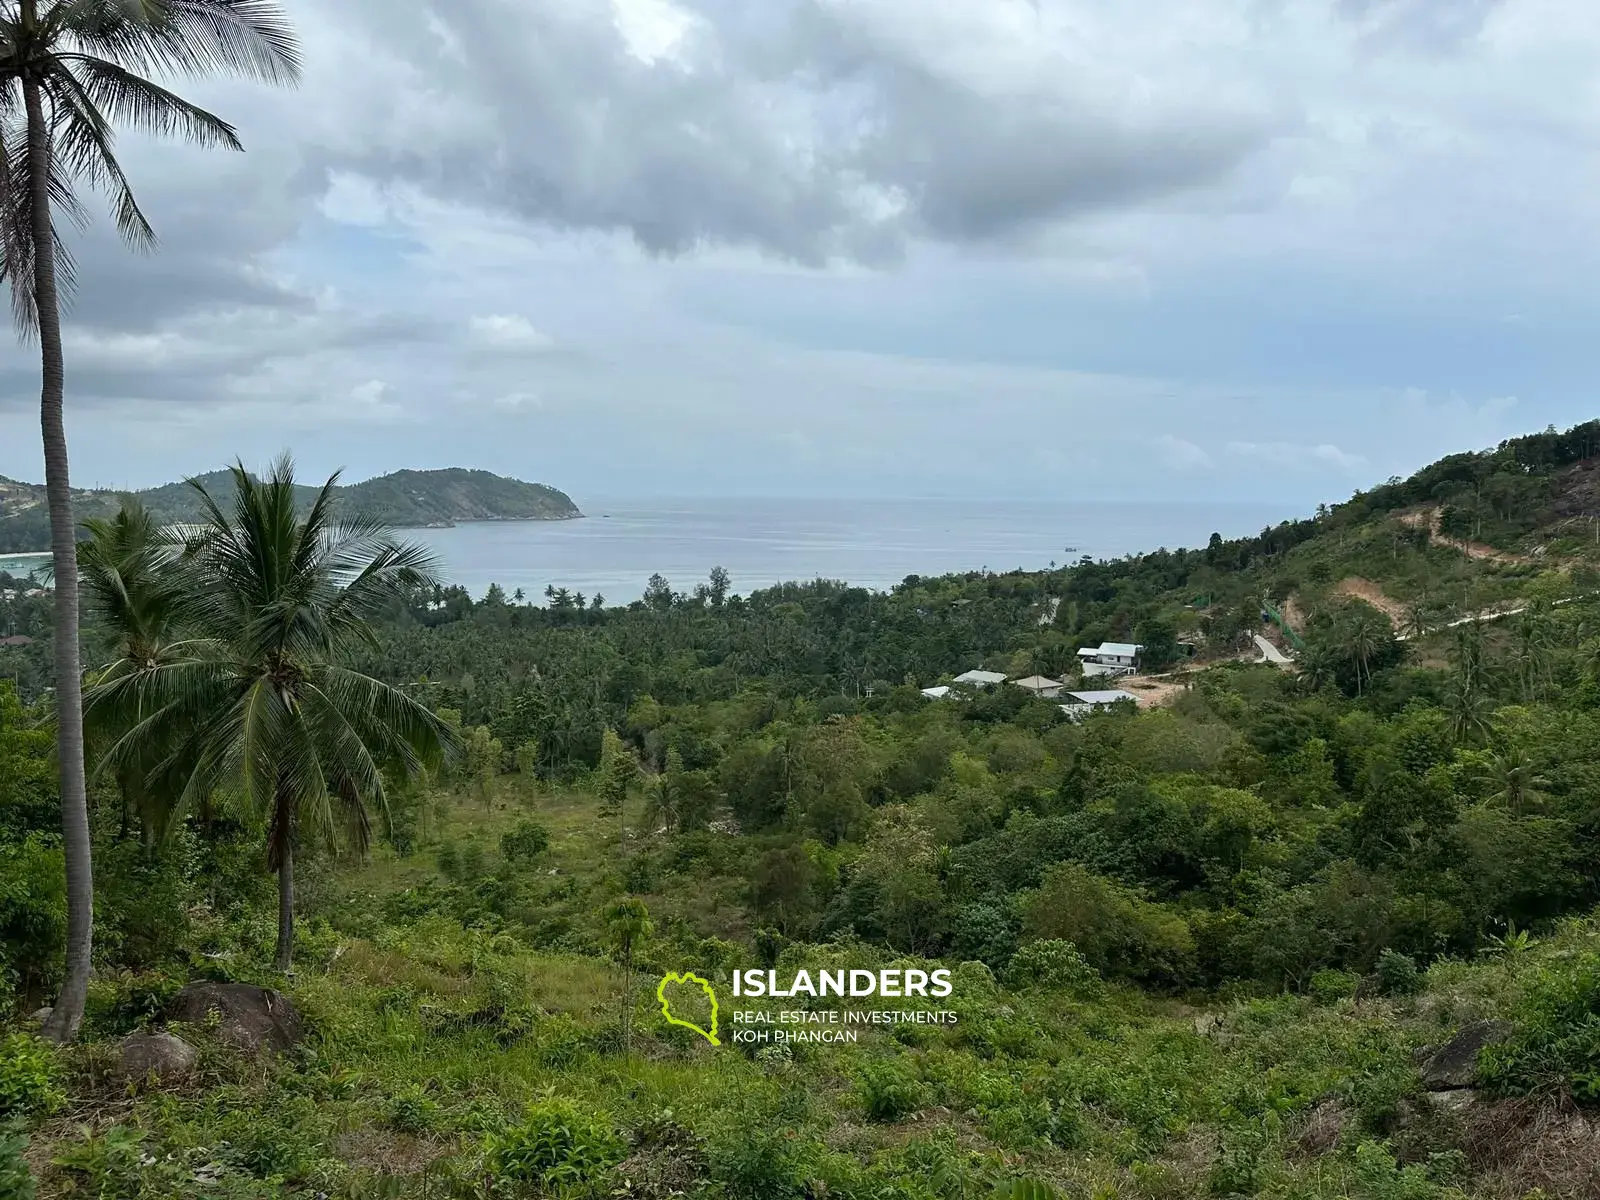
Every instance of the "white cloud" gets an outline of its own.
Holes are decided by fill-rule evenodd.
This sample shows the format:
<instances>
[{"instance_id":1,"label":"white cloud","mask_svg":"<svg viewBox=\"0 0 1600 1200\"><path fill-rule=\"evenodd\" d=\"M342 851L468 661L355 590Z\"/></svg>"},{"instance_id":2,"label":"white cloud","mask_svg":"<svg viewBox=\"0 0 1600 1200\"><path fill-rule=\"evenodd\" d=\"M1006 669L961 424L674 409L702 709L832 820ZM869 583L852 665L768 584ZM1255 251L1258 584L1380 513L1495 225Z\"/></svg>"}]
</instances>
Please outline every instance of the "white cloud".
<instances>
[{"instance_id":1,"label":"white cloud","mask_svg":"<svg viewBox=\"0 0 1600 1200\"><path fill-rule=\"evenodd\" d=\"M537 329L525 318L519 315L490 315L471 318L470 327L474 339L481 344L495 348L531 351L539 351L551 348L553 344L552 339Z\"/></svg>"},{"instance_id":2,"label":"white cloud","mask_svg":"<svg viewBox=\"0 0 1600 1200\"><path fill-rule=\"evenodd\" d=\"M1282 441L1266 443L1247 441L1233 441L1228 448L1233 454L1282 466L1318 462L1349 470L1365 466L1368 460L1362 455L1350 453L1331 443L1303 444Z\"/></svg>"},{"instance_id":3,"label":"white cloud","mask_svg":"<svg viewBox=\"0 0 1600 1200\"><path fill-rule=\"evenodd\" d=\"M1171 434L1164 434L1158 441L1165 459L1171 466L1183 469L1208 468L1213 465L1211 457L1205 450L1195 443Z\"/></svg>"}]
</instances>

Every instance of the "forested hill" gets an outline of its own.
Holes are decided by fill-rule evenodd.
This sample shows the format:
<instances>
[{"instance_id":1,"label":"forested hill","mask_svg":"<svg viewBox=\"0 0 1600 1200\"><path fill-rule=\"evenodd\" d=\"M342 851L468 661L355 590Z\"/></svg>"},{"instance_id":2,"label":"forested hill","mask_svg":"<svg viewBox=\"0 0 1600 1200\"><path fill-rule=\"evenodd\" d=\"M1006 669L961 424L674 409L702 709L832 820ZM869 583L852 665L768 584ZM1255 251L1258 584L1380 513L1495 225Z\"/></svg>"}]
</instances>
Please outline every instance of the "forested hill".
<instances>
[{"instance_id":1,"label":"forested hill","mask_svg":"<svg viewBox=\"0 0 1600 1200\"><path fill-rule=\"evenodd\" d=\"M554 487L498 476L486 471L450 468L438 470L403 470L337 489L341 506L399 527L446 526L465 521L569 519L583 515L569 497ZM44 487L0 477L0 552L47 549L49 542ZM179 522L196 519L200 509L192 487L178 482L134 493L161 520ZM85 489L74 493L78 518L113 514L119 505L121 492ZM216 471L197 477L219 499L232 493L228 472ZM316 490L308 486L300 490L307 501Z\"/></svg>"}]
</instances>

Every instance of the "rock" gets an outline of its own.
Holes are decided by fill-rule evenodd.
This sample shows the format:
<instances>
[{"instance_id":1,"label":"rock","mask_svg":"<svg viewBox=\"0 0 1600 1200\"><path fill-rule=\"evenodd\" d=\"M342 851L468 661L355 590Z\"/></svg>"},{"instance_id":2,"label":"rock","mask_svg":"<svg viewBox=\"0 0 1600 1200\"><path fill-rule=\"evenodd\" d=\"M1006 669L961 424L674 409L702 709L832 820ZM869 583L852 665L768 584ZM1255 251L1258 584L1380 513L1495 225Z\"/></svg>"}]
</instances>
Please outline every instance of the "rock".
<instances>
[{"instance_id":1,"label":"rock","mask_svg":"<svg viewBox=\"0 0 1600 1200\"><path fill-rule=\"evenodd\" d=\"M1446 1043L1428 1053L1418 1068L1423 1084L1428 1091L1443 1092L1474 1087L1476 1082L1477 1060L1483 1048L1506 1037L1512 1029L1507 1022L1485 1020L1472 1022L1464 1026Z\"/></svg>"},{"instance_id":2,"label":"rock","mask_svg":"<svg viewBox=\"0 0 1600 1200\"><path fill-rule=\"evenodd\" d=\"M167 1012L168 1019L199 1025L205 1024L213 1011L219 1015L219 1038L234 1048L252 1053L267 1049L282 1051L296 1044L302 1035L301 1017L290 1000L277 991L246 984L209 981L187 984L170 1002Z\"/></svg>"},{"instance_id":3,"label":"rock","mask_svg":"<svg viewBox=\"0 0 1600 1200\"><path fill-rule=\"evenodd\" d=\"M1426 1092L1424 1097L1437 1111L1448 1112L1461 1112L1475 1104L1479 1097L1476 1090L1470 1087Z\"/></svg>"},{"instance_id":4,"label":"rock","mask_svg":"<svg viewBox=\"0 0 1600 1200\"><path fill-rule=\"evenodd\" d=\"M49 1006L45 1006L30 1014L27 1020L30 1023L42 1026L48 1021L53 1012L53 1007Z\"/></svg>"},{"instance_id":5,"label":"rock","mask_svg":"<svg viewBox=\"0 0 1600 1200\"><path fill-rule=\"evenodd\" d=\"M1223 1024L1221 1016L1213 1013L1199 1015L1193 1019L1193 1030L1199 1037L1212 1037L1219 1033Z\"/></svg>"},{"instance_id":6,"label":"rock","mask_svg":"<svg viewBox=\"0 0 1600 1200\"><path fill-rule=\"evenodd\" d=\"M174 1035L166 1032L134 1033L122 1040L120 1047L120 1056L116 1072L124 1080L142 1081L152 1077L165 1082L186 1078L193 1073L198 1063L198 1051L186 1042Z\"/></svg>"},{"instance_id":7,"label":"rock","mask_svg":"<svg viewBox=\"0 0 1600 1200\"><path fill-rule=\"evenodd\" d=\"M1351 1114L1338 1100L1326 1099L1316 1104L1298 1138L1296 1145L1301 1154L1310 1157L1321 1155L1337 1148L1343 1133L1351 1120Z\"/></svg>"}]
</instances>

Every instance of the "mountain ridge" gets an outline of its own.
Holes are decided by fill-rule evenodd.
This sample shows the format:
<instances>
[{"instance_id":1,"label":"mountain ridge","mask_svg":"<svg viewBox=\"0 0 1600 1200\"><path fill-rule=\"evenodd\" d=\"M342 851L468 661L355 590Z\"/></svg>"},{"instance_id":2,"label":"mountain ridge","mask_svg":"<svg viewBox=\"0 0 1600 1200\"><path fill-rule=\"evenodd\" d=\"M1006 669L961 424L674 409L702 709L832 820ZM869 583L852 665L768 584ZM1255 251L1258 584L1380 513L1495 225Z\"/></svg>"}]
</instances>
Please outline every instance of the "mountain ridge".
<instances>
[{"instance_id":1,"label":"mountain ridge","mask_svg":"<svg viewBox=\"0 0 1600 1200\"><path fill-rule=\"evenodd\" d=\"M511 478L476 469L453 467L428 470L402 469L351 484L336 484L335 492L340 508L372 516L396 528L450 527L463 522L576 519L583 515L567 494L551 486ZM45 551L50 544L44 486L0 477L0 552ZM125 495L139 498L161 521L191 520L199 515L198 500L187 480L132 491L121 489L72 489L76 517L80 520L113 514ZM232 494L231 476L223 469L192 477L224 504ZM318 489L304 485L299 492L306 502Z\"/></svg>"}]
</instances>

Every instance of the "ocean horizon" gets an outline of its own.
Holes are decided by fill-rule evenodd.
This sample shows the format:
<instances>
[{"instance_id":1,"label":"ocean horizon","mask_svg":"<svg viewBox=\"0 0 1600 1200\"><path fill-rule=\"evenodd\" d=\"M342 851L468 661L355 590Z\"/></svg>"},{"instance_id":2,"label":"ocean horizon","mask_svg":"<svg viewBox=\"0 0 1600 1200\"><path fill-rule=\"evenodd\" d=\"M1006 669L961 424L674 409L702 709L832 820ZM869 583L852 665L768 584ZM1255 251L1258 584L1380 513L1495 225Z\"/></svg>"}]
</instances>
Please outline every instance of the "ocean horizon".
<instances>
[{"instance_id":1,"label":"ocean horizon","mask_svg":"<svg viewBox=\"0 0 1600 1200\"><path fill-rule=\"evenodd\" d=\"M492 583L540 602L548 585L605 597L607 604L624 604L640 597L650 576L659 572L678 591L688 592L718 565L728 571L734 593L746 594L784 582L834 579L873 589L887 589L912 576L983 570L1043 569L1054 564L1205 545L1214 531L1227 538L1253 534L1294 514L1294 505L1244 502L1142 502L954 500L843 500L743 498L578 499L584 518L558 521L473 522L449 528L404 531L436 552L446 580L480 598Z\"/></svg>"}]
</instances>

